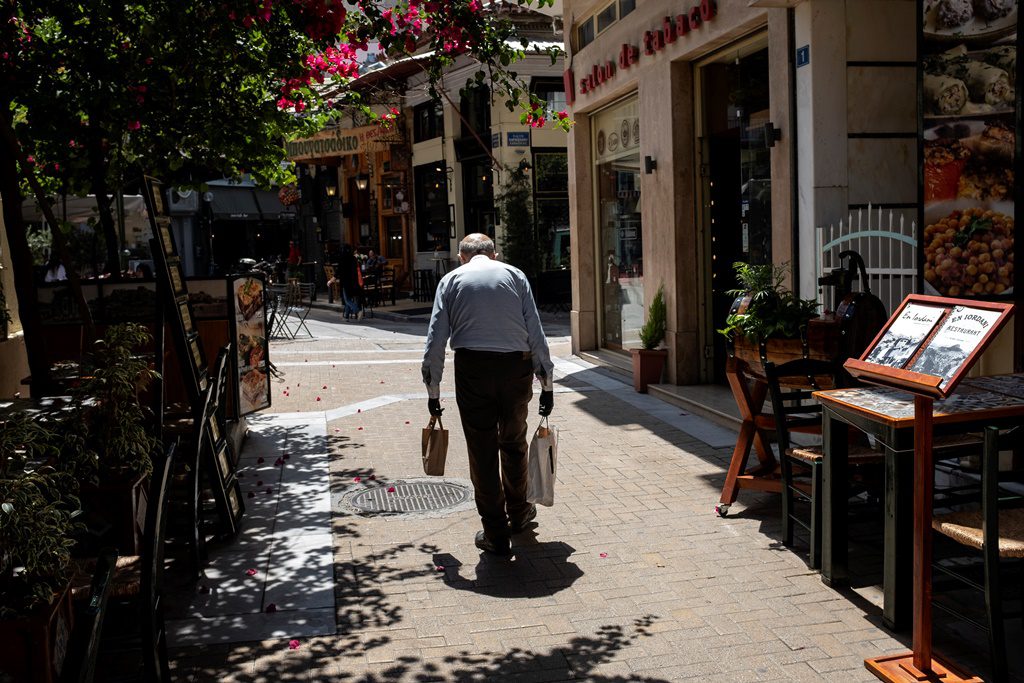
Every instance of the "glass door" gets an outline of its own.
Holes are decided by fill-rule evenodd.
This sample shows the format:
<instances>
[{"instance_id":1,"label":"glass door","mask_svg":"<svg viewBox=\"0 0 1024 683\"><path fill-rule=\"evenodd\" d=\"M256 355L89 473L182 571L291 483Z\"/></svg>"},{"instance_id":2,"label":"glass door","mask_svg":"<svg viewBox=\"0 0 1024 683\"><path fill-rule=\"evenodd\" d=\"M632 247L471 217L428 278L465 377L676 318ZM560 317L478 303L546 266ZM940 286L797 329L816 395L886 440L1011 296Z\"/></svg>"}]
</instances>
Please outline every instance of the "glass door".
<instances>
[{"instance_id":1,"label":"glass door","mask_svg":"<svg viewBox=\"0 0 1024 683\"><path fill-rule=\"evenodd\" d=\"M698 77L702 194L702 214L705 234L710 238L710 314L706 323L705 343L712 348L712 379L724 383L727 354L724 337L715 331L723 328L734 296L727 293L737 287L733 264L739 261L756 264L771 262L771 179L769 138L766 127L769 117L767 36L761 36L735 48L729 48L698 66Z\"/></svg>"}]
</instances>

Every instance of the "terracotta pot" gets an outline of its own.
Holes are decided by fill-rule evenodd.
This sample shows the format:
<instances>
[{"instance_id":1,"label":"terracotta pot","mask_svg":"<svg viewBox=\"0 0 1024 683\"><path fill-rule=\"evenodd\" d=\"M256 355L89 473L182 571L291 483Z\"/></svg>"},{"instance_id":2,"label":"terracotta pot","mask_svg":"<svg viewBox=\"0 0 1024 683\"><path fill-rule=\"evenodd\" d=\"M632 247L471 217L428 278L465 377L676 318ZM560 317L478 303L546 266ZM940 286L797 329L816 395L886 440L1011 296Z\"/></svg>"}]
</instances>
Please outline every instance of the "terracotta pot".
<instances>
[{"instance_id":1,"label":"terracotta pot","mask_svg":"<svg viewBox=\"0 0 1024 683\"><path fill-rule=\"evenodd\" d=\"M73 624L73 613L70 590L66 589L48 605L39 608L29 615L13 619L0 619L0 670L0 678L29 683L51 683L59 680L68 647L69 637Z\"/></svg>"},{"instance_id":2,"label":"terracotta pot","mask_svg":"<svg viewBox=\"0 0 1024 683\"><path fill-rule=\"evenodd\" d=\"M634 388L637 392L646 393L648 385L660 383L667 360L668 351L663 349L650 350L646 349L632 349L633 380Z\"/></svg>"}]
</instances>

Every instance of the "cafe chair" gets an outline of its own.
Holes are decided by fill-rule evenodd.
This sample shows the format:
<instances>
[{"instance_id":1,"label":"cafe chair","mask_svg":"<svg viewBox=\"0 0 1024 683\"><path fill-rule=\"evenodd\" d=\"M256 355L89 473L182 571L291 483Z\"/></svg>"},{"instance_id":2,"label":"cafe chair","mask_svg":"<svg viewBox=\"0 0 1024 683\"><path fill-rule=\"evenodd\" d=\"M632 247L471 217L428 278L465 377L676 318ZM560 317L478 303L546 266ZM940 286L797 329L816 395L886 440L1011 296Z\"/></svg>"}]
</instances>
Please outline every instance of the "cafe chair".
<instances>
[{"instance_id":1,"label":"cafe chair","mask_svg":"<svg viewBox=\"0 0 1024 683\"><path fill-rule=\"evenodd\" d=\"M773 426L779 451L781 481L783 546L792 547L795 527L800 526L808 533L809 561L810 568L820 568L822 545L820 533L822 514L821 494L824 453L821 446L794 446L791 441L791 433L821 434L821 406L811 397L814 391L840 387L843 379L842 371L838 364L828 361L802 358L777 365L771 361L763 363L773 415L760 424ZM854 467L883 463L883 453L867 447L850 444L849 450L849 466ZM805 517L800 517L795 511L797 501L806 503L810 513Z\"/></svg>"},{"instance_id":2,"label":"cafe chair","mask_svg":"<svg viewBox=\"0 0 1024 683\"><path fill-rule=\"evenodd\" d=\"M60 678L61 683L93 683L96 663L111 588L115 571L118 554L115 548L107 548L102 551L97 559L88 591L88 599L80 601L76 606L74 626Z\"/></svg>"},{"instance_id":3,"label":"cafe chair","mask_svg":"<svg viewBox=\"0 0 1024 683\"><path fill-rule=\"evenodd\" d=\"M328 303L333 303L342 299L341 294L341 283L339 279L336 279L335 268L331 265L323 265L328 298Z\"/></svg>"},{"instance_id":4,"label":"cafe chair","mask_svg":"<svg viewBox=\"0 0 1024 683\"><path fill-rule=\"evenodd\" d=\"M1017 428L1003 434L995 427L987 427L983 436L980 507L933 515L932 528L961 547L981 552L981 583L970 570L977 569L977 563L964 563L961 558L942 558L932 563L937 577L975 589L984 595L985 613L984 622L973 618L956 604L946 600L933 600L934 607L988 632L993 680L997 683L1009 680L1004 620L1008 616L1022 616L1006 614L1001 572L1011 562L1019 575L1024 563L1024 496L1010 492L1001 486L999 467L999 451L1009 449L1024 435L1024 430Z\"/></svg>"},{"instance_id":5,"label":"cafe chair","mask_svg":"<svg viewBox=\"0 0 1024 683\"><path fill-rule=\"evenodd\" d=\"M176 445L171 445L164 458L155 458L147 509L142 555L117 557L109 591L109 618L112 626L118 626L116 634L105 628L100 643L100 679L104 681L139 680L149 683L170 683L163 610L164 541L167 517L167 494L171 471L175 461ZM72 598L92 601L92 577L99 562L79 563L72 581ZM131 666L131 655L141 653L142 666Z\"/></svg>"}]
</instances>

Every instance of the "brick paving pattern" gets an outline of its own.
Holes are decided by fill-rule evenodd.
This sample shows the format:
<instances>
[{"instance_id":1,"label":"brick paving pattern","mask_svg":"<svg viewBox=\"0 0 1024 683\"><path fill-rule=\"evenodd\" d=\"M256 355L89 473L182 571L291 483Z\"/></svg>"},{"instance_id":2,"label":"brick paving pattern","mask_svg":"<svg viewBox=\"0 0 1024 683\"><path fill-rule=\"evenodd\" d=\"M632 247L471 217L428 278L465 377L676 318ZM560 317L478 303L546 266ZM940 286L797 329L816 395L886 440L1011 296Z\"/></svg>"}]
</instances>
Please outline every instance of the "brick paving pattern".
<instances>
[{"instance_id":1,"label":"brick paving pattern","mask_svg":"<svg viewBox=\"0 0 1024 683\"><path fill-rule=\"evenodd\" d=\"M906 649L858 606L824 585L800 556L780 546L777 498L745 491L726 520L714 514L731 448L715 448L580 378L560 376L551 424L559 429L560 449L555 506L540 509L537 528L514 538L514 559L504 560L480 553L472 542L480 521L473 509L432 516L355 516L334 505L331 518L336 633L302 638L292 650L287 636L254 642L173 648L172 659L177 681L570 681L875 681L863 666L863 658ZM328 453L332 497L363 487L423 476L419 458L420 430L428 419L418 365L425 326L378 320L344 324L333 314L314 310L310 324L317 339L273 343L271 356L283 375L274 382L273 413L329 412L323 450ZM445 426L450 430L447 478L469 480L465 446L454 401L450 359L442 389L446 394ZM563 336L553 342L553 353L567 363L576 363ZM388 395L381 406L355 412L336 409ZM531 411L531 430L539 418Z\"/></svg>"}]
</instances>

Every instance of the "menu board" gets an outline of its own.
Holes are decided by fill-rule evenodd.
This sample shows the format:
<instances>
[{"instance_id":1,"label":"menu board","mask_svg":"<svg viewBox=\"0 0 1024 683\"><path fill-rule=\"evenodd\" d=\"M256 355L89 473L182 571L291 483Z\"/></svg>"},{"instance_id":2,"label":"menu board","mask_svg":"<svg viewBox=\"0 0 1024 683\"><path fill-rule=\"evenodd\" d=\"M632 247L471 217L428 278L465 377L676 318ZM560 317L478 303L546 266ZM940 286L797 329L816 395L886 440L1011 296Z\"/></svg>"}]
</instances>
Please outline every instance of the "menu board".
<instances>
[{"instance_id":1,"label":"menu board","mask_svg":"<svg viewBox=\"0 0 1024 683\"><path fill-rule=\"evenodd\" d=\"M239 416L246 415L270 406L270 386L268 372L268 342L265 292L266 284L262 276L257 274L228 277L228 286L232 337L237 356L236 368L239 402Z\"/></svg>"},{"instance_id":2,"label":"menu board","mask_svg":"<svg viewBox=\"0 0 1024 683\"><path fill-rule=\"evenodd\" d=\"M860 358L847 360L844 366L852 375L879 384L893 386L940 398L947 397L1013 313L1013 304L948 298L912 294L908 296Z\"/></svg>"},{"instance_id":3,"label":"menu board","mask_svg":"<svg viewBox=\"0 0 1024 683\"><path fill-rule=\"evenodd\" d=\"M974 298L1010 298L1015 282L1014 256L1016 197L1015 175L1017 94L1017 0L918 0L922 3L920 79L923 146L923 207L920 262L926 294Z\"/></svg>"}]
</instances>

